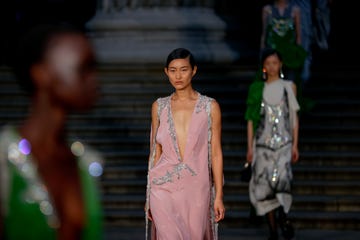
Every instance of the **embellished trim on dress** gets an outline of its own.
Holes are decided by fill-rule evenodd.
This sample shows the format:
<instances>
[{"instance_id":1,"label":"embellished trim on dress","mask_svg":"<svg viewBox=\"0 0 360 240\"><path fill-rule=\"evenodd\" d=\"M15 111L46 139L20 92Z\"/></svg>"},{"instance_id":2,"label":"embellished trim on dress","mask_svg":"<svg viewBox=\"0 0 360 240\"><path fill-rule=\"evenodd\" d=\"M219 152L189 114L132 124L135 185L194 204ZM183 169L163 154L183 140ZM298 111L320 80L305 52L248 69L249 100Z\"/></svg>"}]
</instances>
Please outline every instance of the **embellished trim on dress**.
<instances>
[{"instance_id":1,"label":"embellished trim on dress","mask_svg":"<svg viewBox=\"0 0 360 240\"><path fill-rule=\"evenodd\" d=\"M27 188L23 195L23 201L30 203L37 203L39 207L40 212L43 214L47 221L48 226L52 228L59 228L60 226L59 220L54 206L53 205L53 201L50 197L47 189L37 172L37 168L31 159L31 147L29 142L25 139L21 139L17 137L13 131L16 129L10 129L10 131L8 132L10 140L8 148L8 160L16 170L25 180L28 184Z\"/></svg>"},{"instance_id":2,"label":"embellished trim on dress","mask_svg":"<svg viewBox=\"0 0 360 240\"><path fill-rule=\"evenodd\" d=\"M215 222L214 203L216 191L214 185L213 186L212 165L211 142L212 136L212 132L211 125L212 127L211 110L211 104L214 99L209 97L203 96L202 103L202 105L205 110L207 114L208 124L208 157L209 179L210 183L211 181L210 200L210 204L209 208L210 216L210 224L213 237L214 240L218 240L218 227L219 223Z\"/></svg>"},{"instance_id":3,"label":"embellished trim on dress","mask_svg":"<svg viewBox=\"0 0 360 240\"><path fill-rule=\"evenodd\" d=\"M181 178L180 172L183 170L187 170L192 174L190 175L195 176L197 175L194 170L191 169L188 165L183 163L178 163L180 164L175 165L172 172L167 171L167 173L163 176L158 178L154 178L151 182L157 185L161 185L164 184L168 182L173 182L174 175L175 177L176 175L178 180L179 179Z\"/></svg>"},{"instance_id":4,"label":"embellished trim on dress","mask_svg":"<svg viewBox=\"0 0 360 240\"><path fill-rule=\"evenodd\" d=\"M1 147L7 146L7 149L4 149L10 166L13 166L15 171L28 183L26 189L22 195L24 202L31 203L37 203L40 211L46 219L48 226L55 229L60 227L59 219L51 197L48 192L47 188L38 173L38 170L31 154L31 145L25 138L21 138L14 127L9 125L5 128L1 134L1 136L7 139L7 143ZM74 141L71 145L71 152L77 157L79 166L84 169L93 177L100 177L103 172L103 160L99 153L84 145L78 141Z\"/></svg>"}]
</instances>

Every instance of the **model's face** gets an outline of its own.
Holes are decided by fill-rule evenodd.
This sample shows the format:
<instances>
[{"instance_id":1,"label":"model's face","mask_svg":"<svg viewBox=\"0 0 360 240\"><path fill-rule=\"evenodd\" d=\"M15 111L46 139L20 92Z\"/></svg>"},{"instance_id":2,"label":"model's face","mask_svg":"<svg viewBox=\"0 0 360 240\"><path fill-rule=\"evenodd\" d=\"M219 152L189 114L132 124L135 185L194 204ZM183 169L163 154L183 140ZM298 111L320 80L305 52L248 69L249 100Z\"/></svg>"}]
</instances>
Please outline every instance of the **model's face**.
<instances>
[{"instance_id":1,"label":"model's face","mask_svg":"<svg viewBox=\"0 0 360 240\"><path fill-rule=\"evenodd\" d=\"M172 60L167 68L165 68L165 72L168 77L170 82L175 89L177 90L181 90L191 85L192 78L196 73L197 67L192 68L188 58L184 58L186 59L176 59Z\"/></svg>"},{"instance_id":2,"label":"model's face","mask_svg":"<svg viewBox=\"0 0 360 240\"><path fill-rule=\"evenodd\" d=\"M51 83L52 99L57 104L61 104L70 109L86 109L93 106L98 97L99 92L97 79L96 78L96 63L94 53L90 44L87 39L83 36L75 34L65 34L67 35L62 35L53 40L53 44L46 57L46 64L48 73L53 82Z\"/></svg>"},{"instance_id":3,"label":"model's face","mask_svg":"<svg viewBox=\"0 0 360 240\"><path fill-rule=\"evenodd\" d=\"M263 64L264 69L265 68L268 78L278 78L279 76L280 70L282 66L282 64L280 60L277 55L269 55L265 60Z\"/></svg>"}]
</instances>

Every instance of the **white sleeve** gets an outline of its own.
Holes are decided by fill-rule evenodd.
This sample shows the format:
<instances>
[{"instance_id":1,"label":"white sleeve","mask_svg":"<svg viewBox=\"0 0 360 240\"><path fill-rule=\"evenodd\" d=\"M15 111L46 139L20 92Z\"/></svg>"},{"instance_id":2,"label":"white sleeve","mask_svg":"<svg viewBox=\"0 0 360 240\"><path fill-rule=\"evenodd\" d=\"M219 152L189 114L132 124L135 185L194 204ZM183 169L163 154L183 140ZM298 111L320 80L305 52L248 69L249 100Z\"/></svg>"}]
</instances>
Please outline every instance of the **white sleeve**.
<instances>
[{"instance_id":1,"label":"white sleeve","mask_svg":"<svg viewBox=\"0 0 360 240\"><path fill-rule=\"evenodd\" d=\"M284 81L285 84L284 85L287 92L289 104L290 120L291 127L294 128L294 127L297 122L295 117L297 113L300 109L300 107L296 97L293 91L292 84L294 84L290 81Z\"/></svg>"}]
</instances>

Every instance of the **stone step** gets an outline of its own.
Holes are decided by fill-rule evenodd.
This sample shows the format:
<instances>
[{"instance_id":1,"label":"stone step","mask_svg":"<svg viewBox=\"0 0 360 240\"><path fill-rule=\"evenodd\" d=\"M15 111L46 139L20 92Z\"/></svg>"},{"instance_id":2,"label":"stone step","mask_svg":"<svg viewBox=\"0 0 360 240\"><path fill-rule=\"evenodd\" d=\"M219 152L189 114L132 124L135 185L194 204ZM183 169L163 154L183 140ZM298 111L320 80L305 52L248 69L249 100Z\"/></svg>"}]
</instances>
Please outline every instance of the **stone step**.
<instances>
[{"instance_id":1,"label":"stone step","mask_svg":"<svg viewBox=\"0 0 360 240\"><path fill-rule=\"evenodd\" d=\"M360 196L359 192L353 191L359 186L360 180L310 180L294 179L293 186L294 194L301 195L327 195L331 196L344 195ZM140 175L134 179L102 179L102 186L104 194L144 194L146 189L146 173L141 176ZM243 182L236 180L228 179L225 175L225 180L224 189L225 195L242 194L248 194L248 183Z\"/></svg>"},{"instance_id":2,"label":"stone step","mask_svg":"<svg viewBox=\"0 0 360 240\"><path fill-rule=\"evenodd\" d=\"M327 229L358 230L360 226L360 217L358 213L359 212L347 211L338 212L340 211L317 211L291 210L288 217L291 219L292 223L296 229L301 229L305 228L312 229ZM118 210L112 209L104 209L105 217L108 227L140 227L144 226L145 220L145 216L143 208L135 210L129 209ZM264 217L259 217L256 219L251 219L250 208L243 210L226 210L226 218L221 223L221 227L227 228L242 227L247 228L253 226L255 221L256 226L266 225Z\"/></svg>"},{"instance_id":3,"label":"stone step","mask_svg":"<svg viewBox=\"0 0 360 240\"><path fill-rule=\"evenodd\" d=\"M306 228L313 229L329 229L354 230L358 230L360 226L360 217L358 212L349 212L327 211L295 211L290 210L289 217L293 224L296 229L302 229ZM262 225L266 228L266 223L264 218L257 219L253 220L255 223L250 222L252 219L250 217L249 211L234 211L230 213L226 212L226 218L223 223L222 223L224 227L238 227L243 226L247 227L257 225L257 226Z\"/></svg>"},{"instance_id":4,"label":"stone step","mask_svg":"<svg viewBox=\"0 0 360 240\"><path fill-rule=\"evenodd\" d=\"M333 196L338 195L354 195L359 196L360 192L354 191L359 184L359 180L322 180L324 179L318 180L309 180L297 179L295 178L293 182L293 190L295 194L302 195L307 195L311 194L318 195L329 195ZM231 194L248 193L248 183L245 183L238 180L226 179L224 187L224 192L227 192L227 194Z\"/></svg>"},{"instance_id":5,"label":"stone step","mask_svg":"<svg viewBox=\"0 0 360 240\"><path fill-rule=\"evenodd\" d=\"M128 106L129 101L133 105L145 106L151 104L158 97L169 95L172 91L171 87L167 85L155 86L127 86L121 83L117 83L112 86L108 84L102 88L103 97L99 99L97 106L105 108L118 103L117 107ZM310 96L310 99L315 103L314 110L323 111L334 110L338 105L343 107L342 111L348 111L358 109L360 104L360 100L356 95L360 88L355 88L344 90L343 94L340 90L334 89L333 92L329 91L322 93L316 90L316 98ZM205 85L195 86L198 91L204 94L212 97L219 101L222 106L226 106L228 105L244 108L247 94L247 86L239 87L233 84L225 84L219 87L215 84L212 86L206 83L200 83ZM24 105L26 106L28 102L26 96L17 87L3 86L0 90L1 98L5 99L15 107ZM0 107L6 107L3 102ZM354 96L350 98L349 96Z\"/></svg>"},{"instance_id":6,"label":"stone step","mask_svg":"<svg viewBox=\"0 0 360 240\"><path fill-rule=\"evenodd\" d=\"M112 148L120 148L129 151L131 150L136 151L140 149L148 150L149 144L149 138L150 134L149 129L148 134L140 133L128 134L131 136L124 136L124 133L110 133L105 135L93 133L91 136L83 136L81 139L91 145L96 146L103 151L111 151ZM338 138L339 141L343 140L342 142L334 141L325 136L314 139L309 138L300 141L299 148L301 160L309 158L308 152L317 152L324 153L328 152L335 156L339 156L339 160L343 156L345 151L356 152L358 149L358 145L359 139L355 138L354 139L344 138ZM223 150L228 158L233 159L235 156L240 158L244 156L246 148L246 140L240 139L233 139L234 133L229 131L223 133L222 143ZM238 156L230 155L230 151L239 151Z\"/></svg>"},{"instance_id":7,"label":"stone step","mask_svg":"<svg viewBox=\"0 0 360 240\"><path fill-rule=\"evenodd\" d=\"M127 111L120 108L108 109L97 109L90 113L86 114L80 114L72 115L68 118L73 122L78 121L88 121L90 122L96 120L102 121L107 120L132 123L149 122L150 118L151 103L149 103L149 108ZM332 112L315 112L308 115L307 118L302 118L301 121L302 126L304 125L316 123L325 123L330 126L344 125L348 124L353 125L357 124L360 120L360 112L352 111L339 113L335 110ZM230 124L239 123L244 123L244 111L239 112L236 108L222 113L223 121ZM27 113L26 108L22 108L21 112L16 109L11 109L11 111L0 111L0 119L11 121L13 119L18 120L24 117Z\"/></svg>"},{"instance_id":8,"label":"stone step","mask_svg":"<svg viewBox=\"0 0 360 240\"><path fill-rule=\"evenodd\" d=\"M312 195L305 195L293 194L293 202L291 207L291 211L317 211L318 209L322 209L327 211L338 212L357 212L360 210L360 206L356 203L360 200L360 196L348 195L343 195L329 196L310 194ZM226 206L227 211L235 211L242 210L246 211L249 210L250 200L248 194L240 194L236 195L224 196L224 202Z\"/></svg>"},{"instance_id":9,"label":"stone step","mask_svg":"<svg viewBox=\"0 0 360 240\"><path fill-rule=\"evenodd\" d=\"M291 211L316 211L320 209L333 212L356 212L360 211L360 206L356 203L360 200L360 196L348 195L331 196L317 195L301 195L293 194L293 203L291 207ZM132 210L134 211L143 210L146 197L145 192L142 194L133 194L129 193L105 195L102 198L102 202L108 212L112 209L115 211L120 210ZM227 212L244 211L249 211L250 205L250 200L247 193L227 195L224 196L224 202Z\"/></svg>"},{"instance_id":10,"label":"stone step","mask_svg":"<svg viewBox=\"0 0 360 240\"><path fill-rule=\"evenodd\" d=\"M89 121L86 125L78 123L70 118L69 129L73 135L85 136L85 138L98 135L100 131L105 137L117 134L116 136L133 136L146 137L149 132L150 117L147 121L134 123L132 122L110 122L105 125L100 121ZM311 124L301 125L300 127L301 131L299 133L301 137L299 140L304 139L308 139L310 142L313 135L317 138L326 138L330 141L330 137L341 137L341 142L345 140L344 138L357 136L360 131L360 126L357 124L349 124L336 126L330 124L316 123L312 122ZM222 128L224 136L230 132L235 134L231 137L239 138L245 141L246 125L245 119L241 123L226 123ZM353 141L350 138L349 141Z\"/></svg>"},{"instance_id":11,"label":"stone step","mask_svg":"<svg viewBox=\"0 0 360 240\"><path fill-rule=\"evenodd\" d=\"M297 164L292 167L295 181L304 180L326 180L333 181L337 180L339 181L343 181L347 180L354 181L358 180L360 184L360 166L333 166L329 165L321 166L316 166L308 164ZM230 164L226 166L226 162L224 168L226 178L233 180L238 180L240 181L242 165L236 165Z\"/></svg>"},{"instance_id":12,"label":"stone step","mask_svg":"<svg viewBox=\"0 0 360 240\"><path fill-rule=\"evenodd\" d=\"M309 164L316 166L332 165L333 166L344 166L348 165L353 166L359 166L360 164L359 157L360 159L360 152L356 151L351 152L347 151L342 152L336 151L308 151L301 153L300 163ZM131 165L135 163L143 163L143 161L147 162L149 151L146 149L141 149L129 151L126 149L118 149L110 148L108 149L103 149L102 152L104 156L109 167L112 166L123 166L127 164ZM229 163L238 163L240 167L245 161L245 146L243 150L239 151L227 150L224 151L224 161Z\"/></svg>"},{"instance_id":13,"label":"stone step","mask_svg":"<svg viewBox=\"0 0 360 240\"><path fill-rule=\"evenodd\" d=\"M297 164L292 167L295 181L304 180L327 180L332 181L337 180L342 181L347 180L354 181L358 180L360 183L360 166L334 166L330 165L320 166L316 166L308 164ZM146 162L131 165L117 166L111 166L107 165L104 174L103 178L107 180L115 179L119 180L122 179L126 180L126 179L130 180L146 176L147 172L147 166ZM242 166L241 164L228 164L225 162L224 166L225 178L234 181L240 181Z\"/></svg>"}]
</instances>

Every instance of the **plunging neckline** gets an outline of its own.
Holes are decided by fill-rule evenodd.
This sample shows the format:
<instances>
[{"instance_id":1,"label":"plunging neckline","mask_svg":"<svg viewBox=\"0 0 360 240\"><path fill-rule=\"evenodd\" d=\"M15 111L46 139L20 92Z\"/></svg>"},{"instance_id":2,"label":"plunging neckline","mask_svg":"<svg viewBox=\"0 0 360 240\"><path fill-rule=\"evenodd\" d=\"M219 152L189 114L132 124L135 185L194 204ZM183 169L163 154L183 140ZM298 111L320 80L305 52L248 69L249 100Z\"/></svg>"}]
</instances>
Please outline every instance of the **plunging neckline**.
<instances>
[{"instance_id":1,"label":"plunging neckline","mask_svg":"<svg viewBox=\"0 0 360 240\"><path fill-rule=\"evenodd\" d=\"M188 129L187 130L185 140L186 140L184 149L183 154L183 156L181 155L180 150L177 133L172 110L172 105L171 101L174 94L175 93L171 94L171 95L169 99L169 111L170 123L171 121L173 128L169 131L173 131L174 141L174 145L176 153L177 153L179 162L183 163L184 161L184 159L182 159L186 156L186 152L188 148L188 141L189 133L192 127L193 118L196 111L196 109L200 100L200 93L196 91L197 97L195 104L191 113L191 115Z\"/></svg>"}]
</instances>

